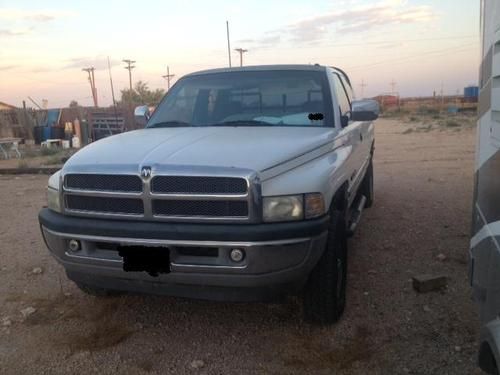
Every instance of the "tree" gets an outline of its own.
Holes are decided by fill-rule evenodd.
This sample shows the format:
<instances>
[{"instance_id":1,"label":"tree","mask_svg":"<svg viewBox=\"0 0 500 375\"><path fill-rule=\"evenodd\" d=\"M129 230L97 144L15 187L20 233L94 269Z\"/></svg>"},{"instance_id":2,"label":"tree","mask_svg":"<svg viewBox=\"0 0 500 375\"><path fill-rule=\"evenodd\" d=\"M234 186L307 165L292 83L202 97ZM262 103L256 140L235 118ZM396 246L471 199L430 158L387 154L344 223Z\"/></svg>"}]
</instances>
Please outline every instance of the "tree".
<instances>
[{"instance_id":1,"label":"tree","mask_svg":"<svg viewBox=\"0 0 500 375\"><path fill-rule=\"evenodd\" d=\"M138 81L132 90L126 89L121 90L121 99L119 104L123 106L129 105L130 101L133 106L145 105L154 106L158 104L164 95L165 93L163 89L150 90L147 83L142 81Z\"/></svg>"},{"instance_id":2,"label":"tree","mask_svg":"<svg viewBox=\"0 0 500 375\"><path fill-rule=\"evenodd\" d=\"M80 106L78 102L76 100L72 100L69 105L70 108L78 108Z\"/></svg>"}]
</instances>

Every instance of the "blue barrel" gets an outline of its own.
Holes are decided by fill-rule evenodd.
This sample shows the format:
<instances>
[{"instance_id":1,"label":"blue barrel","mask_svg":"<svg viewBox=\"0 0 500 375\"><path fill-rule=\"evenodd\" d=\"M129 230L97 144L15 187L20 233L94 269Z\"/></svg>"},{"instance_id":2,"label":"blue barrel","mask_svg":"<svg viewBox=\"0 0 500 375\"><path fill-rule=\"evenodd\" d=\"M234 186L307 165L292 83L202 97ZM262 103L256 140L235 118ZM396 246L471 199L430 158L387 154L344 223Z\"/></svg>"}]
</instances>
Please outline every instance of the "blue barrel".
<instances>
[{"instance_id":1,"label":"blue barrel","mask_svg":"<svg viewBox=\"0 0 500 375\"><path fill-rule=\"evenodd\" d=\"M42 137L42 141L46 141L47 139L51 139L52 132L51 131L51 127L47 126L45 126L44 128L43 126Z\"/></svg>"},{"instance_id":2,"label":"blue barrel","mask_svg":"<svg viewBox=\"0 0 500 375\"><path fill-rule=\"evenodd\" d=\"M477 86L469 86L464 88L464 97L467 98L477 98L479 95L479 87Z\"/></svg>"}]
</instances>

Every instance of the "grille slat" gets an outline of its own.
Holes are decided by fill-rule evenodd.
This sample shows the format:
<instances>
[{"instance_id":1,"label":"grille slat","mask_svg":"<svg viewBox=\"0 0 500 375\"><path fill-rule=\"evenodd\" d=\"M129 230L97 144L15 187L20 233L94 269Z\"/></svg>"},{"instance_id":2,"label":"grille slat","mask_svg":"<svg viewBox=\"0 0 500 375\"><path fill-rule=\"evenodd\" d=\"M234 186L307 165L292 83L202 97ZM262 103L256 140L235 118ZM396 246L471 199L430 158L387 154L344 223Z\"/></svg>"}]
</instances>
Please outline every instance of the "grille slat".
<instances>
[{"instance_id":1,"label":"grille slat","mask_svg":"<svg viewBox=\"0 0 500 375\"><path fill-rule=\"evenodd\" d=\"M153 200L153 214L161 216L184 216L220 217L248 217L248 205L246 201L194 201L184 200L180 201L162 200Z\"/></svg>"},{"instance_id":2,"label":"grille slat","mask_svg":"<svg viewBox=\"0 0 500 375\"><path fill-rule=\"evenodd\" d=\"M65 187L71 189L95 191L128 192L139 193L143 191L143 186L142 181L138 176L130 175L116 175L94 174L70 174L65 176Z\"/></svg>"},{"instance_id":3,"label":"grille slat","mask_svg":"<svg viewBox=\"0 0 500 375\"><path fill-rule=\"evenodd\" d=\"M143 203L141 199L125 198L110 198L73 195L66 195L66 207L71 210L75 210L89 212L121 214L127 214L142 215L144 211Z\"/></svg>"},{"instance_id":4,"label":"grille slat","mask_svg":"<svg viewBox=\"0 0 500 375\"><path fill-rule=\"evenodd\" d=\"M246 194L248 190L247 182L244 178L224 177L188 176L157 176L152 179L151 186L152 193L189 194L227 194L229 195Z\"/></svg>"}]
</instances>

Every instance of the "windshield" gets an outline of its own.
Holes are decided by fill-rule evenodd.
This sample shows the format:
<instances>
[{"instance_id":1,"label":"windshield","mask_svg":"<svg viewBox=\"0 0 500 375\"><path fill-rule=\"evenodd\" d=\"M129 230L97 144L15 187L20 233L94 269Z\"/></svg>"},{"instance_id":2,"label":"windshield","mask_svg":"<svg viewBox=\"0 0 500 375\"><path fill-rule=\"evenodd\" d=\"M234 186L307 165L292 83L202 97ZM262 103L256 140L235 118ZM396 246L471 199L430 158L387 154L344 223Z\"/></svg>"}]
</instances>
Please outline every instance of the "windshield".
<instances>
[{"instance_id":1,"label":"windshield","mask_svg":"<svg viewBox=\"0 0 500 375\"><path fill-rule=\"evenodd\" d=\"M182 79L175 85L159 106L148 123L148 128L159 127L192 126L333 126L332 109L326 74L315 71L284 70L280 71L239 71L190 76Z\"/></svg>"}]
</instances>

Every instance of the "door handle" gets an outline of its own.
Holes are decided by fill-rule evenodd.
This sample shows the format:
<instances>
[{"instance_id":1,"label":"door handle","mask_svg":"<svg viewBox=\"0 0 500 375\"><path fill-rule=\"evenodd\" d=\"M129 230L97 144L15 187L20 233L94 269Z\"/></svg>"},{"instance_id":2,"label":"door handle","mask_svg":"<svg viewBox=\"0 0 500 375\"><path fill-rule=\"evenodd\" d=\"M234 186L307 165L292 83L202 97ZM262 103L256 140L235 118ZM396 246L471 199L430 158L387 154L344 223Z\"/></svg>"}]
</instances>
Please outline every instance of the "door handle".
<instances>
[{"instance_id":1,"label":"door handle","mask_svg":"<svg viewBox=\"0 0 500 375\"><path fill-rule=\"evenodd\" d=\"M363 136L361 132L360 134L360 140L362 143L363 140Z\"/></svg>"}]
</instances>

